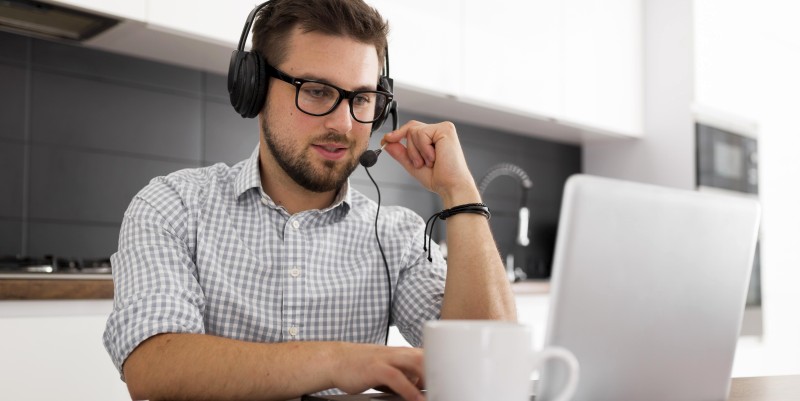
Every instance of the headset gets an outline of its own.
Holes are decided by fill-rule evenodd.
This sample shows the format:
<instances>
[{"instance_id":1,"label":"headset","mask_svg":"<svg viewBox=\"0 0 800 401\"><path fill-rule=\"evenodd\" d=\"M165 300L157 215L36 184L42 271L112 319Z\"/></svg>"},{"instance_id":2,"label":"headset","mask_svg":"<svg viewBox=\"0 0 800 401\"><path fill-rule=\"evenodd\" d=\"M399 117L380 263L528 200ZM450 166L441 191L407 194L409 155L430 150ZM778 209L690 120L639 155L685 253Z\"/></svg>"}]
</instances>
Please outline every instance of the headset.
<instances>
[{"instance_id":1,"label":"headset","mask_svg":"<svg viewBox=\"0 0 800 401\"><path fill-rule=\"evenodd\" d=\"M230 61L227 85L231 103L235 110L244 118L252 118L258 115L265 103L270 79L266 71L266 60L257 50L245 51L244 48L254 20L259 10L267 6L269 1L255 7L247 17L237 49L233 51ZM376 114L380 112L382 117L372 123L371 132L376 132L391 115L393 119L393 129L397 129L397 102L393 100L385 105L383 110L375 110ZM389 75L389 56L388 44L384 51L385 62L379 78L377 89L393 93L393 80Z\"/></svg>"},{"instance_id":2,"label":"headset","mask_svg":"<svg viewBox=\"0 0 800 401\"><path fill-rule=\"evenodd\" d=\"M268 5L268 1L255 7L248 15L237 49L233 51L230 61L227 84L231 103L235 110L244 118L252 118L258 115L265 103L270 78L266 71L266 59L257 51L244 51L244 47L255 17L260 10ZM388 314L385 341L387 345L392 318L392 296L391 275L387 260L378 233L378 216L380 211L381 195L377 184L368 171L376 162L385 145L379 149L373 150L366 150L358 160L377 189L378 199L375 221L375 236L386 271L388 292ZM371 125L371 134L378 130L391 114L393 122L393 131L398 129L397 104L396 100L392 100L385 105L383 110L376 109L375 113L382 112L381 116ZM377 86L379 90L393 93L393 81L389 74L389 54L388 44L384 51L385 61Z\"/></svg>"}]
</instances>

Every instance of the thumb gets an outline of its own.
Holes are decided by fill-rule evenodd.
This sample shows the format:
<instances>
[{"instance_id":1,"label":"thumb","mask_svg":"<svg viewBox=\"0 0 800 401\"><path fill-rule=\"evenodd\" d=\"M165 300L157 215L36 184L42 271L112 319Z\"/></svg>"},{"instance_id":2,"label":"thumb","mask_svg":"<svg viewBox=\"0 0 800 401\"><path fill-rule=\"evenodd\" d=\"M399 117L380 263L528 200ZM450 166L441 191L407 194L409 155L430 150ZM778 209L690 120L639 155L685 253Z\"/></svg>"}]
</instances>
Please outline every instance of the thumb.
<instances>
[{"instance_id":1,"label":"thumb","mask_svg":"<svg viewBox=\"0 0 800 401\"><path fill-rule=\"evenodd\" d=\"M380 144L383 145L389 143L398 143L404 139L406 134L402 129L395 130L387 133L381 138Z\"/></svg>"},{"instance_id":2,"label":"thumb","mask_svg":"<svg viewBox=\"0 0 800 401\"><path fill-rule=\"evenodd\" d=\"M402 143L396 142L393 143L389 142L384 149L387 153L405 168L409 173L413 173L415 169L411 160L408 155L405 147Z\"/></svg>"}]
</instances>

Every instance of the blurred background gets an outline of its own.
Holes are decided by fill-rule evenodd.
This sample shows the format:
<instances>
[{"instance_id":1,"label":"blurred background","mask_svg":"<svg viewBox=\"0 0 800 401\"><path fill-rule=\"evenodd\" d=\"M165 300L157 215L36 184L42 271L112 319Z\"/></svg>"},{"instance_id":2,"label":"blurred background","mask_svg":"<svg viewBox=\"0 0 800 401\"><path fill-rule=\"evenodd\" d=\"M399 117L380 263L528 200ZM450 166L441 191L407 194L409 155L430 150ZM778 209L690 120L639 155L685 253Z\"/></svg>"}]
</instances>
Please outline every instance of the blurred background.
<instances>
[{"instance_id":1,"label":"blurred background","mask_svg":"<svg viewBox=\"0 0 800 401\"><path fill-rule=\"evenodd\" d=\"M492 208L492 229L517 291L521 319L543 332L548 306L547 291L564 182L571 174L586 173L682 188L759 198L763 206L762 229L734 371L735 376L800 373L800 291L800 183L800 123L796 118L800 94L800 3L788 0L553 0L480 2L473 0L407 1L369 0L390 22L391 70L402 123L412 119L428 122L447 120L455 122L474 178L484 183L484 200ZM132 196L154 177L180 169L223 163L231 165L250 156L258 141L256 121L242 119L229 105L226 84L229 57L240 37L245 17L256 3L250 1L58 0L60 1L0 1L0 254L4 276L0 276L0 390L1 398L128 399L125 389L102 347L100 337L111 306L107 258L115 251L121 217ZM391 158L382 158L372 171L381 186L383 203L407 206L426 218L441 208L436 196L419 187ZM48 268L59 280L76 284L48 294L42 275ZM361 169L352 178L353 186L375 199L375 190ZM440 224L433 238L446 244L446 232ZM52 380L53 386L40 386L42 376ZM385 128L372 137L375 148ZM92 294L88 286L107 288Z\"/></svg>"}]
</instances>

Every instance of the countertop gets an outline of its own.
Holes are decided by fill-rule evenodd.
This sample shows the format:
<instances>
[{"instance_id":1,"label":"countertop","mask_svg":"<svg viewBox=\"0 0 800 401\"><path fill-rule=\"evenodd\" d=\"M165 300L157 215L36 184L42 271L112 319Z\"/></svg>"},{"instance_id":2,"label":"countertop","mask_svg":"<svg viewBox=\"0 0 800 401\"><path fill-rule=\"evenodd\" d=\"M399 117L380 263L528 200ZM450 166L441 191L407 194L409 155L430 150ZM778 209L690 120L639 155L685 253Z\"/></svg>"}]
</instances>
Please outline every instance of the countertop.
<instances>
[{"instance_id":1,"label":"countertop","mask_svg":"<svg viewBox=\"0 0 800 401\"><path fill-rule=\"evenodd\" d=\"M113 283L110 274L38 273L2 273L0 277L0 300L48 300L103 299L113 299Z\"/></svg>"},{"instance_id":2,"label":"countertop","mask_svg":"<svg viewBox=\"0 0 800 401\"><path fill-rule=\"evenodd\" d=\"M113 284L110 274L40 273L2 273L0 277L0 300L30 300L83 299L113 299ZM514 295L547 295L550 290L550 283L546 280L527 280L511 284Z\"/></svg>"}]
</instances>

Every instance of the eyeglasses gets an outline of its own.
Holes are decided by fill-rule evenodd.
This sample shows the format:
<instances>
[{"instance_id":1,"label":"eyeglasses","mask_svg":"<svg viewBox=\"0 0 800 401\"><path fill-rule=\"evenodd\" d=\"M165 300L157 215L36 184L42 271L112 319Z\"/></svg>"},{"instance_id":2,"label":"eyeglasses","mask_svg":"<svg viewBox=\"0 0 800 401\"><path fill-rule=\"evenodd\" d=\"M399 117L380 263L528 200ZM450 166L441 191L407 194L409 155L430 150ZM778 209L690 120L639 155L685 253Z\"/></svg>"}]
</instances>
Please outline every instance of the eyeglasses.
<instances>
[{"instance_id":1,"label":"eyeglasses","mask_svg":"<svg viewBox=\"0 0 800 401\"><path fill-rule=\"evenodd\" d=\"M307 114L315 116L323 116L329 114L335 110L343 99L347 99L350 107L350 113L355 120L361 123L371 123L379 119L385 111L386 107L393 99L393 93L377 90L348 91L324 82L293 77L268 64L267 66L269 75L295 86L296 90L295 104L298 109Z\"/></svg>"}]
</instances>

